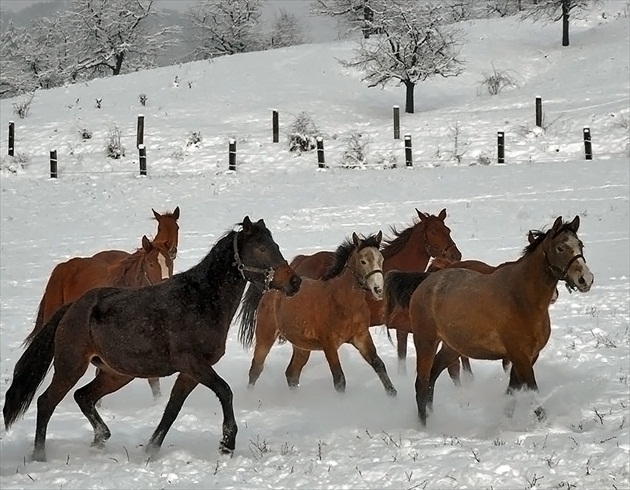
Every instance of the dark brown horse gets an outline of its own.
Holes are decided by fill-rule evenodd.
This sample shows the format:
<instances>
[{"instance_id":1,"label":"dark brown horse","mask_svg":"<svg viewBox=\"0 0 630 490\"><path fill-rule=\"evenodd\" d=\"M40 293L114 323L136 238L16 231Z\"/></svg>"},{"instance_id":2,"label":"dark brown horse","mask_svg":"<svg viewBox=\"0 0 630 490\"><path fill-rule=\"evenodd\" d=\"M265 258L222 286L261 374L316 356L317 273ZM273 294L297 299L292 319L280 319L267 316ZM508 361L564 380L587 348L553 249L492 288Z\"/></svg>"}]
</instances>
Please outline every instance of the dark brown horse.
<instances>
[{"instance_id":1,"label":"dark brown horse","mask_svg":"<svg viewBox=\"0 0 630 490\"><path fill-rule=\"evenodd\" d=\"M166 212L161 214L152 209L154 218L158 223L158 228L156 236L152 241L154 244L158 244L167 249L173 260L177 257L178 246L179 226L177 222L180 216L180 210L178 205L173 212ZM99 259L112 264L129 256L129 252L121 250L106 250L99 252L91 257Z\"/></svg>"},{"instance_id":2,"label":"dark brown horse","mask_svg":"<svg viewBox=\"0 0 630 490\"><path fill-rule=\"evenodd\" d=\"M329 364L335 389L339 392L345 392L346 381L338 356L338 348L345 343L353 345L376 372L389 395L396 396L396 391L377 352L370 334L370 312L366 302L366 293L378 300L382 299L383 275L383 256L379 250L382 236L379 231L378 235L361 239L354 233L351 240L344 241L336 250L333 263L322 279L304 278L299 293L289 298L272 290L264 294L257 288L250 286L245 295L240 316L241 322L239 336L244 346L251 347L255 337L255 347L249 375L249 386L253 387L262 372L265 360L272 346L279 336L292 343L293 354L286 371L286 377L289 387L296 388L303 368L314 350L323 351Z\"/></svg>"},{"instance_id":3,"label":"dark brown horse","mask_svg":"<svg viewBox=\"0 0 630 490\"><path fill-rule=\"evenodd\" d=\"M421 282L410 298L409 311L417 357L416 398L419 417L422 424L426 425L427 409L432 407L435 382L443 370L462 356L477 359L506 359L512 363L508 393L519 389L538 390L533 367L550 336L548 308L559 280L564 281L570 288L585 292L590 290L594 278L585 261L582 241L578 238L579 216L569 223L557 218L549 232L532 231L533 240L525 249L521 259L503 264L489 275L462 268L449 268L432 273ZM535 411L539 418L544 418L544 410L540 407ZM437 347L441 341L443 346L436 356Z\"/></svg>"},{"instance_id":4,"label":"dark brown horse","mask_svg":"<svg viewBox=\"0 0 630 490\"><path fill-rule=\"evenodd\" d=\"M73 302L86 292L97 287L109 286L134 288L158 283L172 276L173 272L173 261L168 250L163 243L150 242L147 237L143 235L141 248L131 254L124 252L125 256L111 263L92 257L76 257L55 266L47 283L44 294L40 302L34 328L26 338L23 344L28 345L50 319L55 311L64 305ZM159 379L150 379L149 382L154 398L161 396Z\"/></svg>"},{"instance_id":5,"label":"dark brown horse","mask_svg":"<svg viewBox=\"0 0 630 490\"><path fill-rule=\"evenodd\" d=\"M461 260L461 254L450 235L451 231L445 223L446 209L442 209L437 216L421 212L416 208L418 220L408 227L400 231L392 227L393 238L386 240L381 252L384 258L383 269L385 273L394 269L412 272L421 272L425 270L429 261L433 257L442 258L450 262ZM290 264L299 275L315 279L321 278L334 262L334 252L323 251L310 255L297 255ZM406 315L395 315L388 320L387 327L396 330L398 350L399 370L404 373L407 348L407 339L410 329ZM366 294L366 299L371 315L370 325L375 326L385 324L381 301L374 299L370 294Z\"/></svg>"},{"instance_id":6,"label":"dark brown horse","mask_svg":"<svg viewBox=\"0 0 630 490\"><path fill-rule=\"evenodd\" d=\"M231 454L235 447L237 428L234 416L231 389L212 367L224 355L228 331L248 280L255 281L265 288L279 289L290 295L299 291L301 280L288 265L263 220L253 223L245 216L241 230L233 230L223 235L199 264L156 285L133 289L99 288L90 291L74 302L61 308L34 338L15 366L12 383L6 393L3 411L5 425L7 429L26 411L52 363L54 367L53 380L37 401L37 421L33 457L36 461L45 461L45 443L48 423L56 407L83 375L92 361L100 367L97 377L74 393L74 398L94 429L93 446L102 447L111 434L96 409L96 402L105 395L117 391L136 377L151 378L178 374L162 418L145 449L152 455L157 452L188 395L200 382L217 394L223 410L223 435L220 445L221 452Z\"/></svg>"}]
</instances>

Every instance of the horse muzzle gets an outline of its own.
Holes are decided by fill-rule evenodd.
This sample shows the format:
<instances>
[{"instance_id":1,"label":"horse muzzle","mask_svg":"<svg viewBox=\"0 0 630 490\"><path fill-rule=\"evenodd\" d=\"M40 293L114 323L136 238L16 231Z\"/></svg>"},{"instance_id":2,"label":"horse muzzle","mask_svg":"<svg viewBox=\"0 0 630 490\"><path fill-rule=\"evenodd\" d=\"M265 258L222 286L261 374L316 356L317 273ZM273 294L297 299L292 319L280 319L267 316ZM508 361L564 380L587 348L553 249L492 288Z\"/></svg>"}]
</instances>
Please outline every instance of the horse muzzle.
<instances>
[{"instance_id":1,"label":"horse muzzle","mask_svg":"<svg viewBox=\"0 0 630 490\"><path fill-rule=\"evenodd\" d=\"M293 296L298 292L301 286L302 280L300 276L296 274L294 270L286 263L274 269L273 279L269 285L270 288L282 291L288 296Z\"/></svg>"}]
</instances>

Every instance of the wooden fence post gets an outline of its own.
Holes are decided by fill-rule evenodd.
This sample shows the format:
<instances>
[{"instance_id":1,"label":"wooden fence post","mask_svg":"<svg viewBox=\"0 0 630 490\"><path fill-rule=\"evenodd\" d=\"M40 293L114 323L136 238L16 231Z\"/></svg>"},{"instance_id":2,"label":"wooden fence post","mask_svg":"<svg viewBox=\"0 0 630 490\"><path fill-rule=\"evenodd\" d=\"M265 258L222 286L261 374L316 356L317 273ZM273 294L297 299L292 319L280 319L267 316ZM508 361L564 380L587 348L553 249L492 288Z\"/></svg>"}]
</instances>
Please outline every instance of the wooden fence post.
<instances>
[{"instance_id":1,"label":"wooden fence post","mask_svg":"<svg viewBox=\"0 0 630 490\"><path fill-rule=\"evenodd\" d=\"M404 137L405 159L406 168L407 167L411 167L413 166L412 155L412 146L411 135L407 133Z\"/></svg>"},{"instance_id":2,"label":"wooden fence post","mask_svg":"<svg viewBox=\"0 0 630 490\"><path fill-rule=\"evenodd\" d=\"M14 126L14 122L9 120L8 146L8 155L10 156L14 156L14 133L15 131Z\"/></svg>"},{"instance_id":3,"label":"wooden fence post","mask_svg":"<svg viewBox=\"0 0 630 490\"><path fill-rule=\"evenodd\" d=\"M139 114L137 120L137 148L144 144L144 116L141 114Z\"/></svg>"},{"instance_id":4,"label":"wooden fence post","mask_svg":"<svg viewBox=\"0 0 630 490\"><path fill-rule=\"evenodd\" d=\"M229 170L232 171L236 171L236 140L230 138L229 143Z\"/></svg>"},{"instance_id":5,"label":"wooden fence post","mask_svg":"<svg viewBox=\"0 0 630 490\"><path fill-rule=\"evenodd\" d=\"M505 151L504 132L502 131L497 132L498 138L498 163L505 163Z\"/></svg>"},{"instance_id":6,"label":"wooden fence post","mask_svg":"<svg viewBox=\"0 0 630 490\"><path fill-rule=\"evenodd\" d=\"M273 137L272 142L277 143L279 142L279 115L277 110L273 108L272 113L272 129Z\"/></svg>"},{"instance_id":7,"label":"wooden fence post","mask_svg":"<svg viewBox=\"0 0 630 490\"><path fill-rule=\"evenodd\" d=\"M590 130L588 127L584 127L583 132L584 143L585 153L585 159L588 160L592 160L593 157L592 152L591 135Z\"/></svg>"},{"instance_id":8,"label":"wooden fence post","mask_svg":"<svg viewBox=\"0 0 630 490\"><path fill-rule=\"evenodd\" d=\"M50 177L56 179L58 175L57 164L57 151L55 150L50 150Z\"/></svg>"},{"instance_id":9,"label":"wooden fence post","mask_svg":"<svg viewBox=\"0 0 630 490\"><path fill-rule=\"evenodd\" d=\"M144 144L140 144L139 146L138 144L139 156L139 160L140 176L146 176L147 174L146 148Z\"/></svg>"},{"instance_id":10,"label":"wooden fence post","mask_svg":"<svg viewBox=\"0 0 630 490\"><path fill-rule=\"evenodd\" d=\"M543 118L542 107L542 98L538 96L537 95L535 104L536 110L536 117L535 122L537 127L542 127Z\"/></svg>"},{"instance_id":11,"label":"wooden fence post","mask_svg":"<svg viewBox=\"0 0 630 490\"><path fill-rule=\"evenodd\" d=\"M318 168L326 168L325 161L324 149L323 138L321 137L317 137L316 140L317 153L318 161Z\"/></svg>"},{"instance_id":12,"label":"wooden fence post","mask_svg":"<svg viewBox=\"0 0 630 490\"><path fill-rule=\"evenodd\" d=\"M400 139L400 110L399 106L395 105L397 106L393 106L393 115L394 135L394 139L396 140Z\"/></svg>"}]
</instances>

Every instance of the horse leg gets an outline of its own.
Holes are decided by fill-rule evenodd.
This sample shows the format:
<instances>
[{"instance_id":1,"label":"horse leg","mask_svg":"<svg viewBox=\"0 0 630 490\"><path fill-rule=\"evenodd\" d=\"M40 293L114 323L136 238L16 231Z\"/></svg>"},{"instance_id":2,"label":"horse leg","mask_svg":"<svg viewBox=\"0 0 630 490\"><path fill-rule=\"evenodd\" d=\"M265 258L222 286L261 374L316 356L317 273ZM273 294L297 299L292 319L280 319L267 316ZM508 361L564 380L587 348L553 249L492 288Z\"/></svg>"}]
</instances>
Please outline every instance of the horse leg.
<instances>
[{"instance_id":1,"label":"horse leg","mask_svg":"<svg viewBox=\"0 0 630 490\"><path fill-rule=\"evenodd\" d=\"M406 376L406 361L407 353L408 333L400 330L396 330L397 346L398 368L398 373Z\"/></svg>"},{"instance_id":2,"label":"horse leg","mask_svg":"<svg viewBox=\"0 0 630 490\"><path fill-rule=\"evenodd\" d=\"M324 353L330 368L333 378L334 386L337 392L341 393L345 392L346 383L345 376L341 367L338 355L337 347L326 342L323 347Z\"/></svg>"},{"instance_id":3,"label":"horse leg","mask_svg":"<svg viewBox=\"0 0 630 490\"><path fill-rule=\"evenodd\" d=\"M152 393L154 401L160 398L162 395L161 391L159 378L148 378L148 382L150 386Z\"/></svg>"},{"instance_id":4,"label":"horse leg","mask_svg":"<svg viewBox=\"0 0 630 490\"><path fill-rule=\"evenodd\" d=\"M203 374L198 381L214 391L219 399L223 410L222 439L220 443L220 452L223 454L233 454L235 447L236 434L238 429L236 424L233 407L233 393L227 382L217 374L215 370L211 367L206 367Z\"/></svg>"},{"instance_id":5,"label":"horse leg","mask_svg":"<svg viewBox=\"0 0 630 490\"><path fill-rule=\"evenodd\" d=\"M110 438L111 434L108 428L96 410L96 402L106 395L120 389L135 378L109 370L99 369L97 375L90 383L74 392L74 398L83 413L91 424L94 431L94 439L91 446L100 448L104 448L104 442Z\"/></svg>"},{"instance_id":6,"label":"horse leg","mask_svg":"<svg viewBox=\"0 0 630 490\"><path fill-rule=\"evenodd\" d=\"M286 379L289 387L293 389L299 387L299 381L302 369L305 366L309 359L311 352L307 350L300 349L293 345L293 353L289 364L285 372Z\"/></svg>"},{"instance_id":7,"label":"horse leg","mask_svg":"<svg viewBox=\"0 0 630 490\"><path fill-rule=\"evenodd\" d=\"M510 373L510 377L507 394L511 395L516 390L526 388L534 392L538 392L538 387L534 375L533 366L539 356L536 354L531 362L527 356L522 355L517 357L511 357L512 367ZM533 410L539 421L545 420L546 415L542 405ZM507 408L507 415L512 416L514 407L512 406Z\"/></svg>"},{"instance_id":8,"label":"horse leg","mask_svg":"<svg viewBox=\"0 0 630 490\"><path fill-rule=\"evenodd\" d=\"M267 356L277 337L277 333L274 332L274 336L264 335L258 335L261 331L258 327L256 330L256 340L251 365L249 372L249 378L248 387L253 388L264 368L264 363Z\"/></svg>"},{"instance_id":9,"label":"horse leg","mask_svg":"<svg viewBox=\"0 0 630 490\"><path fill-rule=\"evenodd\" d=\"M52 415L56 407L70 390L80 379L87 369L89 362L83 363L76 363L65 369L55 363L55 369L52 380L49 386L39 397L37 403L37 418L33 456L33 460L42 462L46 461L45 446L47 426ZM69 365L65 363L64 367Z\"/></svg>"},{"instance_id":10,"label":"horse leg","mask_svg":"<svg viewBox=\"0 0 630 490\"><path fill-rule=\"evenodd\" d=\"M432 393L429 397L430 383L430 377L439 341L437 334L436 326L433 320L426 315L416 318L414 311L410 310L410 317L414 335L413 336L416 353L416 377L415 384L416 400L419 418L422 426L426 428L427 412L427 405L430 398L432 401Z\"/></svg>"},{"instance_id":11,"label":"horse leg","mask_svg":"<svg viewBox=\"0 0 630 490\"><path fill-rule=\"evenodd\" d=\"M435 382L444 369L449 369L449 374L451 366L456 365L459 373L459 364L460 354L442 342L442 346L434 359L429 380L429 387L427 401L427 406L431 411L433 408L433 399ZM460 385L457 382L456 385Z\"/></svg>"},{"instance_id":12,"label":"horse leg","mask_svg":"<svg viewBox=\"0 0 630 490\"><path fill-rule=\"evenodd\" d=\"M396 396L397 392L392 383L387 373L384 363L378 355L371 336L368 330L356 336L351 340L352 345L359 351L362 356L372 367L378 376L386 391L387 395L392 396Z\"/></svg>"},{"instance_id":13,"label":"horse leg","mask_svg":"<svg viewBox=\"0 0 630 490\"><path fill-rule=\"evenodd\" d=\"M462 355L461 360L461 364L464 371L465 372L469 375L470 379L474 379L474 375L471 368L470 359L467 357L463 357Z\"/></svg>"},{"instance_id":14,"label":"horse leg","mask_svg":"<svg viewBox=\"0 0 630 490\"><path fill-rule=\"evenodd\" d=\"M198 384L198 381L185 375L180 373L177 378L172 389L170 396L162 417L156 429L152 435L146 448L146 452L151 455L151 457L155 456L158 452L168 431L174 422L181 409L184 402L187 397Z\"/></svg>"}]
</instances>

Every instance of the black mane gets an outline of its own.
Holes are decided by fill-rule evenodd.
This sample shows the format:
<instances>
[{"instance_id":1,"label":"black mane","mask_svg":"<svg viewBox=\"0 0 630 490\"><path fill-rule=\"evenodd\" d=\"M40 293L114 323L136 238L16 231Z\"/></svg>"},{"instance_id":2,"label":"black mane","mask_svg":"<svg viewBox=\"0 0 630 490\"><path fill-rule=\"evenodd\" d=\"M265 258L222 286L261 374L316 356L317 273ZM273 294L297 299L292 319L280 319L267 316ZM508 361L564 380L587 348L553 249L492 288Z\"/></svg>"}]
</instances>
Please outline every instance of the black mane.
<instances>
[{"instance_id":1,"label":"black mane","mask_svg":"<svg viewBox=\"0 0 630 490\"><path fill-rule=\"evenodd\" d=\"M383 241L383 247L381 251L385 260L399 253L406 245L410 238L414 228L420 222L416 221L409 226L401 231L397 230L394 225L390 227L391 233L395 236L392 238L385 238Z\"/></svg>"},{"instance_id":2,"label":"black mane","mask_svg":"<svg viewBox=\"0 0 630 490\"><path fill-rule=\"evenodd\" d=\"M542 231L544 230L530 230L529 234L530 233L533 239L523 250L523 256L527 255L533 252L547 237L553 230ZM574 232L569 228L570 222L563 222L562 225L553 238L558 235L564 231L568 230Z\"/></svg>"}]
</instances>

